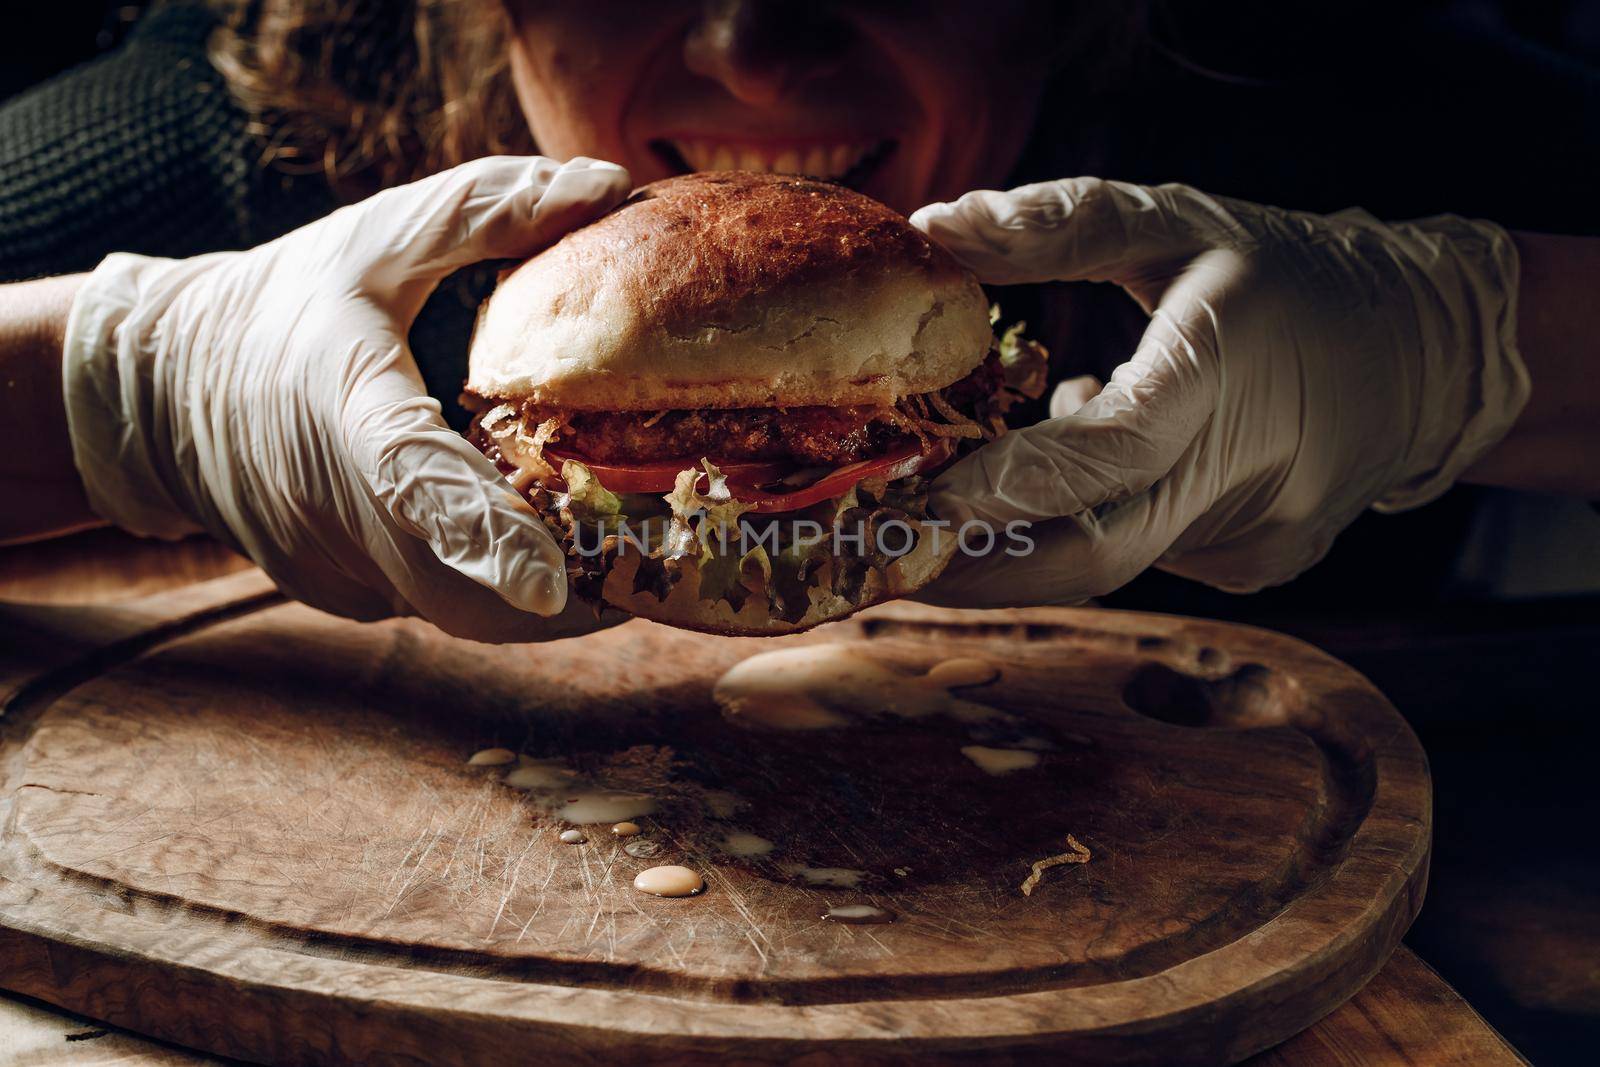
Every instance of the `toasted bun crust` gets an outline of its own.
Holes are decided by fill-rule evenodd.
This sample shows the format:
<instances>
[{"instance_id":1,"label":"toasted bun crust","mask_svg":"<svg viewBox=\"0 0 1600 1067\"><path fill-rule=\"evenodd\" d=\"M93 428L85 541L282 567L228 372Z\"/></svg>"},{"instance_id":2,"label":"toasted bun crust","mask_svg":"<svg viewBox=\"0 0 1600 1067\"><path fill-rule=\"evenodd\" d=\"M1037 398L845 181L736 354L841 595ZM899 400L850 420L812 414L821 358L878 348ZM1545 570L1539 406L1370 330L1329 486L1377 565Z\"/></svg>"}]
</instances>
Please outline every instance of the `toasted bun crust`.
<instances>
[{"instance_id":1,"label":"toasted bun crust","mask_svg":"<svg viewBox=\"0 0 1600 1067\"><path fill-rule=\"evenodd\" d=\"M919 537L915 548L883 569L871 572L858 598L848 599L815 582L809 590L810 608L796 623L772 616L761 597L751 597L737 613L726 600L709 601L699 597L699 570L690 567L664 601L649 592L634 592L634 577L640 558L638 553L618 556L611 570L607 573L601 596L605 603L630 614L677 627L728 636L775 636L803 631L824 623L845 618L874 604L912 594L937 578L959 547L956 535L915 522Z\"/></svg>"},{"instance_id":2,"label":"toasted bun crust","mask_svg":"<svg viewBox=\"0 0 1600 1067\"><path fill-rule=\"evenodd\" d=\"M888 207L839 185L787 176L719 171L673 178L646 186L607 216L573 233L507 274L480 313L470 355L468 390L488 399L523 400L578 410L876 404L943 387L965 376L985 357L992 341L985 297L976 280L939 247Z\"/></svg>"}]
</instances>

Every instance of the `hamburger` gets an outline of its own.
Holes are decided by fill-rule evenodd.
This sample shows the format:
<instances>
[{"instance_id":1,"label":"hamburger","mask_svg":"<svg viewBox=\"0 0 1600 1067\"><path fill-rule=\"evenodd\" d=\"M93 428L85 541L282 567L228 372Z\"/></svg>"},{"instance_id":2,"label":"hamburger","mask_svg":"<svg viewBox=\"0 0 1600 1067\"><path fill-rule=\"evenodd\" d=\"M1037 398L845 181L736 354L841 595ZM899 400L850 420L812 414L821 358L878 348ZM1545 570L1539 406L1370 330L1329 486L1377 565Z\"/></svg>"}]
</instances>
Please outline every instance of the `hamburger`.
<instances>
[{"instance_id":1,"label":"hamburger","mask_svg":"<svg viewBox=\"0 0 1600 1067\"><path fill-rule=\"evenodd\" d=\"M973 276L902 217L876 201L830 182L770 174L719 172L676 177L645 186L619 207L507 272L478 314L464 401L476 413L469 435L539 513L567 554L570 590L588 601L668 624L726 634L765 635L798 631L917 590L934 579L957 549L958 538L927 515L926 480L959 454L1005 432L1006 408L1043 388L1045 352L1012 330L997 342L988 301Z\"/></svg>"}]
</instances>

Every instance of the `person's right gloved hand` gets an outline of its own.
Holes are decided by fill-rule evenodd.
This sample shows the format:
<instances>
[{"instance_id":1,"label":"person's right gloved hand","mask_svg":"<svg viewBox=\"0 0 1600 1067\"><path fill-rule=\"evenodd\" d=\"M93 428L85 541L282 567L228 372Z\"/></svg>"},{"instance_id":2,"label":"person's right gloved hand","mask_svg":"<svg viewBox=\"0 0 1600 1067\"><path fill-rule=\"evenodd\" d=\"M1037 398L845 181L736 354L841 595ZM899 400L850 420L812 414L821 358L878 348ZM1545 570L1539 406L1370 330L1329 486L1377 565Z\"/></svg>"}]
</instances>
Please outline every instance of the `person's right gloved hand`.
<instances>
[{"instance_id":1,"label":"person's right gloved hand","mask_svg":"<svg viewBox=\"0 0 1600 1067\"><path fill-rule=\"evenodd\" d=\"M1494 224L1448 216L1388 225L1357 209L1323 217L1218 197L1182 185L1144 186L1079 177L1001 192L983 191L921 209L911 218L988 283L1113 282L1134 297L1151 317L1137 348L1092 398L1075 381L1053 398L1050 419L1008 434L944 471L932 485L931 509L956 526L976 522L997 531L1028 523L1033 544L956 560L923 598L963 606L1076 602L1112 591L1152 565L1223 589L1242 592L1288 581L1319 560L1340 531L1366 509L1401 510L1434 500L1508 432L1529 396L1529 377L1516 347L1518 254L1511 236Z\"/></svg>"},{"instance_id":2,"label":"person's right gloved hand","mask_svg":"<svg viewBox=\"0 0 1600 1067\"><path fill-rule=\"evenodd\" d=\"M471 162L410 185L388 190L254 249L173 260L119 254L108 257L82 285L70 313L64 350L64 388L74 456L92 507L100 516L137 534L170 538L205 530L248 555L290 596L335 614L361 619L416 613L455 635L496 642L549 639L595 627L593 609L567 602L564 556L539 519L484 456L443 422L438 402L428 397L405 341L411 322L440 280L459 267L490 259L526 257L619 202L631 187L628 173L616 165L581 158L562 164L541 157L494 157Z\"/></svg>"}]
</instances>

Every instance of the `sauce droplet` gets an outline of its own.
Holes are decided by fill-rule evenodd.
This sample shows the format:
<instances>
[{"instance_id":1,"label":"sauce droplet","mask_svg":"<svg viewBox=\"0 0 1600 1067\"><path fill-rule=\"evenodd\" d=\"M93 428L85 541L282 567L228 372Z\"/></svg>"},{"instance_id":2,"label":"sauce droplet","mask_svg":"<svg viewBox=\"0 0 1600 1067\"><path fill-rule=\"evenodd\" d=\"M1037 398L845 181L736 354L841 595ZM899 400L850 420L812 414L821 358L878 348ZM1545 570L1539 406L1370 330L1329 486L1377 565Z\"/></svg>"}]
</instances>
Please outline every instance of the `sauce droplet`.
<instances>
[{"instance_id":1,"label":"sauce droplet","mask_svg":"<svg viewBox=\"0 0 1600 1067\"><path fill-rule=\"evenodd\" d=\"M745 803L736 795L726 790L706 790L703 795L704 805L713 816L719 818L731 818Z\"/></svg>"},{"instance_id":2,"label":"sauce droplet","mask_svg":"<svg viewBox=\"0 0 1600 1067\"><path fill-rule=\"evenodd\" d=\"M662 846L656 841L646 838L640 838L628 842L623 848L624 852L633 857L643 859L653 858L661 854L663 850Z\"/></svg>"},{"instance_id":3,"label":"sauce droplet","mask_svg":"<svg viewBox=\"0 0 1600 1067\"><path fill-rule=\"evenodd\" d=\"M999 675L999 670L987 661L972 657L956 657L935 664L923 678L929 685L950 688L982 685L994 681Z\"/></svg>"},{"instance_id":4,"label":"sauce droplet","mask_svg":"<svg viewBox=\"0 0 1600 1067\"><path fill-rule=\"evenodd\" d=\"M469 766L499 766L514 763L517 759L517 754L507 748L491 748L476 752L467 760Z\"/></svg>"},{"instance_id":5,"label":"sauce droplet","mask_svg":"<svg viewBox=\"0 0 1600 1067\"><path fill-rule=\"evenodd\" d=\"M623 821L615 824L610 828L613 835L619 838L626 838L636 836L642 831L639 825L631 821Z\"/></svg>"},{"instance_id":6,"label":"sauce droplet","mask_svg":"<svg viewBox=\"0 0 1600 1067\"><path fill-rule=\"evenodd\" d=\"M665 865L647 869L639 873L634 880L634 887L639 891L665 897L682 897L696 895L704 889L704 882L700 875L689 868L673 865Z\"/></svg>"},{"instance_id":7,"label":"sauce droplet","mask_svg":"<svg viewBox=\"0 0 1600 1067\"><path fill-rule=\"evenodd\" d=\"M510 771L503 780L506 785L515 788L536 791L552 791L570 787L578 776L576 772L564 766L558 760L532 760L525 757L519 759L518 766Z\"/></svg>"},{"instance_id":8,"label":"sauce droplet","mask_svg":"<svg viewBox=\"0 0 1600 1067\"><path fill-rule=\"evenodd\" d=\"M639 794L596 789L567 798L567 803L553 812L555 817L563 821L580 824L613 823L652 813L657 805L652 798Z\"/></svg>"},{"instance_id":9,"label":"sauce droplet","mask_svg":"<svg viewBox=\"0 0 1600 1067\"><path fill-rule=\"evenodd\" d=\"M802 878L808 885L852 889L858 887L866 873L862 870L841 868L809 867L797 864L787 864L780 867L785 873Z\"/></svg>"},{"instance_id":10,"label":"sauce droplet","mask_svg":"<svg viewBox=\"0 0 1600 1067\"><path fill-rule=\"evenodd\" d=\"M894 913L872 905L862 904L854 904L831 907L822 915L823 919L834 922L853 925L886 924L894 922L896 917Z\"/></svg>"},{"instance_id":11,"label":"sauce droplet","mask_svg":"<svg viewBox=\"0 0 1600 1067\"><path fill-rule=\"evenodd\" d=\"M580 831L576 829L568 829L560 833L559 838L561 842L574 845L586 843L587 837Z\"/></svg>"},{"instance_id":12,"label":"sauce droplet","mask_svg":"<svg viewBox=\"0 0 1600 1067\"><path fill-rule=\"evenodd\" d=\"M738 857L752 857L765 855L773 851L775 846L773 841L755 834L743 831L732 831L723 836L720 843L721 850L730 855Z\"/></svg>"},{"instance_id":13,"label":"sauce droplet","mask_svg":"<svg viewBox=\"0 0 1600 1067\"><path fill-rule=\"evenodd\" d=\"M961 747L960 752L986 773L997 776L1035 767L1041 762L1040 752L1032 750L995 748L977 745Z\"/></svg>"},{"instance_id":14,"label":"sauce droplet","mask_svg":"<svg viewBox=\"0 0 1600 1067\"><path fill-rule=\"evenodd\" d=\"M950 694L945 687L950 684L971 685L997 676L993 667L981 661L955 660L938 665L954 682L921 685L925 677L892 667L843 644L821 644L758 653L732 666L714 685L713 696L728 720L747 727L780 730L821 730L847 726L856 721L886 717L913 719L940 714L969 724L1016 720L1010 713ZM978 677L974 661L986 672Z\"/></svg>"}]
</instances>

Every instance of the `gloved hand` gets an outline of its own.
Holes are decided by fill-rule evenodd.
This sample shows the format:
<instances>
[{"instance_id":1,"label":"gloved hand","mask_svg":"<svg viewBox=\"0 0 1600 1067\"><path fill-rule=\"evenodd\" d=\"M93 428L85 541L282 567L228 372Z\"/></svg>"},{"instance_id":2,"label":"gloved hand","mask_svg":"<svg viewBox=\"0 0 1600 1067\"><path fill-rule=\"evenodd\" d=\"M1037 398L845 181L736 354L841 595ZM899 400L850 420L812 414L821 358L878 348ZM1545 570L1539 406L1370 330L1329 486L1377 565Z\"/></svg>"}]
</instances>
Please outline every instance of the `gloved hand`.
<instances>
[{"instance_id":1,"label":"gloved hand","mask_svg":"<svg viewBox=\"0 0 1600 1067\"><path fill-rule=\"evenodd\" d=\"M930 506L944 520L986 520L999 533L1012 521L1031 522L1032 553L957 558L929 598L959 605L1070 603L1114 590L1151 564L1226 590L1249 591L1292 579L1325 555L1335 535L1367 507L1398 511L1431 501L1508 431L1528 397L1529 383L1515 344L1518 256L1510 237L1495 225L1447 216L1388 226L1355 209L1324 217L1213 197L1183 185L1148 187L1081 178L967 196L921 209L911 219L989 282L1110 281L1128 291L1151 317L1141 342L1100 393L1079 406L1057 397L1049 420L1012 433L954 466L935 481Z\"/></svg>"},{"instance_id":2,"label":"gloved hand","mask_svg":"<svg viewBox=\"0 0 1600 1067\"><path fill-rule=\"evenodd\" d=\"M486 259L525 257L618 202L631 187L626 170L597 160L496 157L478 160L407 186L387 190L257 248L174 261L121 254L109 256L81 287L69 316L64 353L64 387L75 461L95 512L135 534L171 538L204 529L250 556L288 595L329 612L359 619L418 613L452 634L488 641L543 640L594 626L592 612L579 606L560 618L567 599L563 554L534 513L483 455L442 421L439 403L427 396L405 339L427 295L451 271Z\"/></svg>"}]
</instances>

